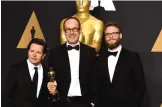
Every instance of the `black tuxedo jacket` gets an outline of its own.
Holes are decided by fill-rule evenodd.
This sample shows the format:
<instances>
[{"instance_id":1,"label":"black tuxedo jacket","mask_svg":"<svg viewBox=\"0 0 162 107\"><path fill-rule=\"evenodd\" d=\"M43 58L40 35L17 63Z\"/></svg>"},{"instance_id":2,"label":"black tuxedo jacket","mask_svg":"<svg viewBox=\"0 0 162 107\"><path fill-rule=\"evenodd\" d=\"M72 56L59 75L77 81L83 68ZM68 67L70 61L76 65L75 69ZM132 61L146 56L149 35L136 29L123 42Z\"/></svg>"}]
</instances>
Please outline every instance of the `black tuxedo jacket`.
<instances>
[{"instance_id":1,"label":"black tuxedo jacket","mask_svg":"<svg viewBox=\"0 0 162 107\"><path fill-rule=\"evenodd\" d=\"M9 73L6 84L5 91L4 96L5 94L4 100L5 98L5 107L45 107L47 103L48 95L47 83L48 79L47 74L48 69L42 64L43 70L43 79L42 84L38 98L34 95L32 88L32 83L30 75L28 68L27 61L25 60L21 62L12 66L9 72Z\"/></svg>"},{"instance_id":2,"label":"black tuxedo jacket","mask_svg":"<svg viewBox=\"0 0 162 107\"><path fill-rule=\"evenodd\" d=\"M86 45L80 43L80 54L79 71L79 76L81 91L82 96L86 98L88 99L86 100L92 100L93 98L93 102L95 100L94 95L96 87L95 86L95 77L94 64L96 59L95 54L96 56L95 49L92 48ZM66 48L66 43L62 45L51 50L51 51L49 59L49 67L51 67L55 70L56 74L55 78L57 82L57 90L58 90L61 97L67 97L67 96L69 89L71 81L70 66L69 60L67 46Z\"/></svg>"},{"instance_id":3,"label":"black tuxedo jacket","mask_svg":"<svg viewBox=\"0 0 162 107\"><path fill-rule=\"evenodd\" d=\"M100 107L139 107L140 102L143 96L145 89L145 85L143 68L138 54L134 52L132 52L123 48L122 49L118 59L116 67L114 72L112 84L110 81L109 73L108 68L107 53L108 49L106 48L104 48L101 52L98 58L97 65L97 72L98 92L98 97L97 106Z\"/></svg>"}]
</instances>

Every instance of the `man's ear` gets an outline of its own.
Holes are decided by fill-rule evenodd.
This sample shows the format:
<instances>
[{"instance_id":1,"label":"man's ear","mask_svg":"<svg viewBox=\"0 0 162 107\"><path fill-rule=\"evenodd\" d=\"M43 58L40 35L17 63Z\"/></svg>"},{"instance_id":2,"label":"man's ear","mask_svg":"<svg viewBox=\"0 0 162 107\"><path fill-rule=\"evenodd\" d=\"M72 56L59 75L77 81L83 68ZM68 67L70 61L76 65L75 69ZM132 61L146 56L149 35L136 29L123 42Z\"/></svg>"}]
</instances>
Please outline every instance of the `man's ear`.
<instances>
[{"instance_id":1,"label":"man's ear","mask_svg":"<svg viewBox=\"0 0 162 107\"><path fill-rule=\"evenodd\" d=\"M122 39L122 33L120 33L120 39Z\"/></svg>"}]
</instances>

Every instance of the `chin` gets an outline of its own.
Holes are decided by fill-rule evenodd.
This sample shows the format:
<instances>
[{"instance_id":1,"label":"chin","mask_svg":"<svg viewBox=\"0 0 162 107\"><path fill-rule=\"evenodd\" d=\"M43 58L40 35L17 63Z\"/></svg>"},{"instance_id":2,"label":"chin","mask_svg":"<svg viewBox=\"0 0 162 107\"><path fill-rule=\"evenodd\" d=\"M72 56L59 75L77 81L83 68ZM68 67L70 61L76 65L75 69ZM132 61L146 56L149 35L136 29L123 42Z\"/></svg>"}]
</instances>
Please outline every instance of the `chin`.
<instances>
[{"instance_id":1,"label":"chin","mask_svg":"<svg viewBox=\"0 0 162 107\"><path fill-rule=\"evenodd\" d=\"M119 45L119 43L115 44L109 44L108 47L110 49L114 49L118 47Z\"/></svg>"},{"instance_id":2,"label":"chin","mask_svg":"<svg viewBox=\"0 0 162 107\"><path fill-rule=\"evenodd\" d=\"M34 65L36 65L38 63L35 61L29 61Z\"/></svg>"},{"instance_id":3,"label":"chin","mask_svg":"<svg viewBox=\"0 0 162 107\"><path fill-rule=\"evenodd\" d=\"M33 65L38 65L40 63L33 63Z\"/></svg>"},{"instance_id":4,"label":"chin","mask_svg":"<svg viewBox=\"0 0 162 107\"><path fill-rule=\"evenodd\" d=\"M115 49L117 47L112 46L108 46L109 49Z\"/></svg>"},{"instance_id":5,"label":"chin","mask_svg":"<svg viewBox=\"0 0 162 107\"><path fill-rule=\"evenodd\" d=\"M74 44L78 42L75 40L71 41L68 42L72 44Z\"/></svg>"}]
</instances>

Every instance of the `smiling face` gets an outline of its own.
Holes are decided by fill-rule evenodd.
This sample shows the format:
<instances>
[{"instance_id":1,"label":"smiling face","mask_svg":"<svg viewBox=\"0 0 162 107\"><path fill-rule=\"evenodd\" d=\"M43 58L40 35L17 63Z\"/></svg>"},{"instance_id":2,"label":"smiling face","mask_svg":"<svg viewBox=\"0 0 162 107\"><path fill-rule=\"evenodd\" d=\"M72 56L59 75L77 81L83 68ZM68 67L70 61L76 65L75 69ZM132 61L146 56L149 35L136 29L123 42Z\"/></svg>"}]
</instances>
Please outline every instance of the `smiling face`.
<instances>
[{"instance_id":1,"label":"smiling face","mask_svg":"<svg viewBox=\"0 0 162 107\"><path fill-rule=\"evenodd\" d=\"M30 47L28 51L28 58L30 62L34 65L36 65L40 64L41 60L44 58L45 54L43 52L43 46L38 44L32 43L30 46Z\"/></svg>"},{"instance_id":2,"label":"smiling face","mask_svg":"<svg viewBox=\"0 0 162 107\"><path fill-rule=\"evenodd\" d=\"M108 26L105 30L104 34L105 32L105 42L107 45L109 49L114 49L119 46L120 42L121 38L122 40L122 35L118 28L114 26Z\"/></svg>"},{"instance_id":3,"label":"smiling face","mask_svg":"<svg viewBox=\"0 0 162 107\"><path fill-rule=\"evenodd\" d=\"M90 0L76 0L77 11L80 12L85 12L89 11L90 3L91 3Z\"/></svg>"},{"instance_id":4,"label":"smiling face","mask_svg":"<svg viewBox=\"0 0 162 107\"><path fill-rule=\"evenodd\" d=\"M70 18L72 19L68 19L64 24L65 32L65 36L68 43L72 44L76 44L79 40L80 32L80 28L79 23L76 19Z\"/></svg>"}]
</instances>

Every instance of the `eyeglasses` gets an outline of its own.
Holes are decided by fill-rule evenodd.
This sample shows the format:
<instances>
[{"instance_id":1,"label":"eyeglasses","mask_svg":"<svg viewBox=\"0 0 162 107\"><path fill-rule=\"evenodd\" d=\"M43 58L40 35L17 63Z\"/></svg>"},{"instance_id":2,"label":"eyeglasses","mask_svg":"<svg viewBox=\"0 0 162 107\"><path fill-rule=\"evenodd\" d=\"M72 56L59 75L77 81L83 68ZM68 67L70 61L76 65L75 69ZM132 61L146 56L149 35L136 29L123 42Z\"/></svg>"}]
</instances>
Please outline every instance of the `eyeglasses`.
<instances>
[{"instance_id":1,"label":"eyeglasses","mask_svg":"<svg viewBox=\"0 0 162 107\"><path fill-rule=\"evenodd\" d=\"M105 36L112 36L110 35L115 36L116 36L121 32L114 32L110 33L105 33Z\"/></svg>"},{"instance_id":2,"label":"eyeglasses","mask_svg":"<svg viewBox=\"0 0 162 107\"><path fill-rule=\"evenodd\" d=\"M75 33L79 31L79 28L74 28L72 29L65 29L66 34L67 33L71 33L71 31Z\"/></svg>"}]
</instances>

